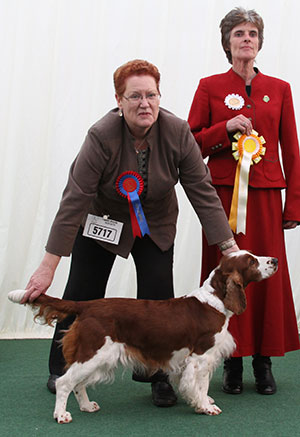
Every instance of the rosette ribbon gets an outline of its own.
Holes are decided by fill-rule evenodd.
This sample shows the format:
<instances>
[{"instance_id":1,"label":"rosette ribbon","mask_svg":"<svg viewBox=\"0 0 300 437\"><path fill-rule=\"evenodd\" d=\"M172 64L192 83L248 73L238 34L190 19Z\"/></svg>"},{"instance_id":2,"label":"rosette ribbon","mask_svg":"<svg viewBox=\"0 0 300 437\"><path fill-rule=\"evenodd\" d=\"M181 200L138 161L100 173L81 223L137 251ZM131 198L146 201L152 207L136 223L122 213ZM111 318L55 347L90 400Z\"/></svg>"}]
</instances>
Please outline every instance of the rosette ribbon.
<instances>
[{"instance_id":1,"label":"rosette ribbon","mask_svg":"<svg viewBox=\"0 0 300 437\"><path fill-rule=\"evenodd\" d=\"M139 196L142 192L144 188L144 183L142 177L136 172L131 171L127 171L118 176L116 183L116 189L119 194L124 197L128 200L133 236L136 237L136 236L140 237L150 233L144 213L142 207Z\"/></svg>"},{"instance_id":2,"label":"rosette ribbon","mask_svg":"<svg viewBox=\"0 0 300 437\"><path fill-rule=\"evenodd\" d=\"M233 137L238 141L232 143L233 156L238 161L236 170L233 194L229 219L230 226L233 232L246 234L246 220L247 210L248 190L249 174L251 165L260 161L265 153L266 149L263 145L266 142L262 136L258 137L258 133L252 129L251 135L243 135L238 131Z\"/></svg>"}]
</instances>

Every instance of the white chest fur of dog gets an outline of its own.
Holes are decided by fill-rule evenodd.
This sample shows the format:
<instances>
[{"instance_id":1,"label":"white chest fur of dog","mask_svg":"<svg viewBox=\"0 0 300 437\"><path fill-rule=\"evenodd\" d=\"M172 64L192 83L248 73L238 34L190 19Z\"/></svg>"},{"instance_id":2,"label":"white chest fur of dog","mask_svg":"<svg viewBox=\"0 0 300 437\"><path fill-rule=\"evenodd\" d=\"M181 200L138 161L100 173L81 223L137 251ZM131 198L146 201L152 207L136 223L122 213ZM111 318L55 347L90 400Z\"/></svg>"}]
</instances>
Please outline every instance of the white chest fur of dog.
<instances>
[{"instance_id":1,"label":"white chest fur of dog","mask_svg":"<svg viewBox=\"0 0 300 437\"><path fill-rule=\"evenodd\" d=\"M72 419L71 414L65 410L69 395L73 390L82 411L94 412L100 409L97 403L89 401L86 390L86 386L100 382L108 382L114 379L114 371L119 363L126 367L151 374L161 369L168 373L170 381L177 384L179 391L189 404L194 407L196 412L215 416L221 412L208 395L210 377L222 358L229 357L235 348L234 340L228 330L229 319L233 313L240 314L246 309L246 299L244 290L249 282L262 280L271 276L277 269L277 259L270 257L258 257L246 251L239 251L221 259L219 266L212 272L202 287L183 297L160 301L139 300L124 298L109 298L80 302L62 300L44 295L39 296L31 305L39 309L36 317L43 318L46 323L50 324L56 319L61 319L71 314L76 315L75 320L63 338L63 352L67 367L66 373L56 380L56 401L54 416L58 423L69 423ZM7 295L11 301L19 303L24 295L25 290L14 290Z\"/></svg>"}]
</instances>

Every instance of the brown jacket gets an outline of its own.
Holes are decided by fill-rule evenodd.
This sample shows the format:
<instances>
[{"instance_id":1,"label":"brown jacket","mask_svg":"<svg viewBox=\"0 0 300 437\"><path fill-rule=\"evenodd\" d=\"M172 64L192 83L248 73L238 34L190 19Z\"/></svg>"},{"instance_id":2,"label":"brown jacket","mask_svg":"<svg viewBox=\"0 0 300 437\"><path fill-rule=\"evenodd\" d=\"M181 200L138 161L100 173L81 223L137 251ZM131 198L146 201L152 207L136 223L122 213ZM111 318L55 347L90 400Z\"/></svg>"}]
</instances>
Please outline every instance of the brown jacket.
<instances>
[{"instance_id":1,"label":"brown jacket","mask_svg":"<svg viewBox=\"0 0 300 437\"><path fill-rule=\"evenodd\" d=\"M128 129L123 117L119 116L117 108L107 114L90 128L83 145L70 170L68 182L63 194L59 209L52 226L46 247L47 252L62 256L68 256L72 250L73 244L80 224L84 224L88 213L96 215L109 215L110 218L124 223L121 239L118 245L96 241L112 252L127 258L134 243L129 212L128 201L117 193L115 186L116 179L124 171L137 171L137 159L133 144L134 140ZM150 150L148 166L148 184L147 193L141 204L150 230L150 238L164 251L170 248L174 241L178 211L178 205L175 190L175 186L179 180L201 222L209 244L215 244L231 238L232 234L227 219L215 190L212 185L209 171L203 160L199 147L190 131L188 124L160 107L159 117L147 135L147 143Z\"/></svg>"}]
</instances>

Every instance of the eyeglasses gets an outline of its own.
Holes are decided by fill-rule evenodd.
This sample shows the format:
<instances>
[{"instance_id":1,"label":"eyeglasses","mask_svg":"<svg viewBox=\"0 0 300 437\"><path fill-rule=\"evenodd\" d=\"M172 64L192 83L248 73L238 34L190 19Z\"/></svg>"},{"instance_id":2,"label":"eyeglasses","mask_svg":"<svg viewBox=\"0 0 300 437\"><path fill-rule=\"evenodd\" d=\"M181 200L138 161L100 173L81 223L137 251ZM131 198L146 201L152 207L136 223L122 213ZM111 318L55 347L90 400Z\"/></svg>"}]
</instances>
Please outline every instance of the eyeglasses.
<instances>
[{"instance_id":1,"label":"eyeglasses","mask_svg":"<svg viewBox=\"0 0 300 437\"><path fill-rule=\"evenodd\" d=\"M140 103L145 98L148 102L152 102L152 103L156 101L161 97L160 94L152 92L153 93L149 93L144 96L140 94L136 93L132 94L131 95L127 97L123 95L124 98L128 101L132 103Z\"/></svg>"}]
</instances>

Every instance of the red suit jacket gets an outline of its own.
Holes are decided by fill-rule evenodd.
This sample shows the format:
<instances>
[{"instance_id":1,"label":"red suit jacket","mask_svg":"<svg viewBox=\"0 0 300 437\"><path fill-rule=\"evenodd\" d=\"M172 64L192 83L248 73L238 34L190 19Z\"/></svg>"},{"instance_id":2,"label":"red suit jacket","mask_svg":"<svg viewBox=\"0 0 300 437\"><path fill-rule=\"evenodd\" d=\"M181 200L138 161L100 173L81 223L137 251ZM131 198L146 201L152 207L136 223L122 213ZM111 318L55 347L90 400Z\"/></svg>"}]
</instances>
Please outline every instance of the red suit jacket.
<instances>
[{"instance_id":1,"label":"red suit jacket","mask_svg":"<svg viewBox=\"0 0 300 437\"><path fill-rule=\"evenodd\" d=\"M286 197L283 220L291 220L300 221L300 170L299 147L290 85L286 82L279 79L264 75L259 70L252 82L252 88L250 98L246 93L244 80L231 69L227 72L201 79L192 104L188 120L192 131L202 151L204 157L210 156L208 164L212 176L213 184L233 186L237 162L232 155L232 140L229 136L226 129L226 121L241 113L251 119L254 130L265 139L266 152L261 161L251 166L249 181L249 185L256 188L286 188ZM237 94L244 99L244 105L238 110L229 108L224 101L229 94ZM279 156L279 142L281 147L282 159L282 167Z\"/></svg>"}]
</instances>

